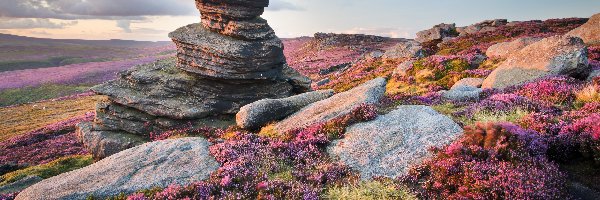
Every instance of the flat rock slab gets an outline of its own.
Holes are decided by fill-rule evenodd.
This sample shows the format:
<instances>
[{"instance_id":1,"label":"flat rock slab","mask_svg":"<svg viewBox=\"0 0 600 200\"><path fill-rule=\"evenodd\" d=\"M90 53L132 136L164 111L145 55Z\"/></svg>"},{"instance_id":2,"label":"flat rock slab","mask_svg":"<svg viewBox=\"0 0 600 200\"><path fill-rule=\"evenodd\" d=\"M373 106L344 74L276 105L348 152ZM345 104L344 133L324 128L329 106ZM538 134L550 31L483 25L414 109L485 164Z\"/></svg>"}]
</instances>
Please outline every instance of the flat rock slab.
<instances>
[{"instance_id":1,"label":"flat rock slab","mask_svg":"<svg viewBox=\"0 0 600 200\"><path fill-rule=\"evenodd\" d=\"M500 43L496 44L492 46L487 49L486 54L488 57L499 58L506 58L511 54L519 51L527 46L539 41L543 39L541 38L529 37L522 37L524 38L519 38L513 41Z\"/></svg>"},{"instance_id":2,"label":"flat rock slab","mask_svg":"<svg viewBox=\"0 0 600 200\"><path fill-rule=\"evenodd\" d=\"M364 103L369 104L377 104L384 94L387 81L383 78L377 78L361 85L348 91L334 95L330 98L314 103L306 107L280 122L275 125L275 130L282 133L301 128L304 128L311 125L327 121L351 112L355 108Z\"/></svg>"},{"instance_id":3,"label":"flat rock slab","mask_svg":"<svg viewBox=\"0 0 600 200\"><path fill-rule=\"evenodd\" d=\"M356 124L348 128L344 138L333 142L328 149L328 153L360 173L362 179L366 180L376 177L384 177L395 178L407 174L410 167L420 164L424 160L433 155L428 151L430 147L441 147L449 144L457 139L463 132L461 127L448 117L438 113L428 106L400 106L395 110L372 121Z\"/></svg>"},{"instance_id":4,"label":"flat rock slab","mask_svg":"<svg viewBox=\"0 0 600 200\"><path fill-rule=\"evenodd\" d=\"M126 150L104 159L94 164L84 168L59 175L45 180L26 189L17 196L16 200L81 199L85 199L91 196L102 199L124 193L132 193L144 189L155 187L166 187L172 184L185 185L208 178L210 174L218 168L219 164L209 153L209 142L202 138L184 138L180 139L167 140L149 143Z\"/></svg>"}]
</instances>

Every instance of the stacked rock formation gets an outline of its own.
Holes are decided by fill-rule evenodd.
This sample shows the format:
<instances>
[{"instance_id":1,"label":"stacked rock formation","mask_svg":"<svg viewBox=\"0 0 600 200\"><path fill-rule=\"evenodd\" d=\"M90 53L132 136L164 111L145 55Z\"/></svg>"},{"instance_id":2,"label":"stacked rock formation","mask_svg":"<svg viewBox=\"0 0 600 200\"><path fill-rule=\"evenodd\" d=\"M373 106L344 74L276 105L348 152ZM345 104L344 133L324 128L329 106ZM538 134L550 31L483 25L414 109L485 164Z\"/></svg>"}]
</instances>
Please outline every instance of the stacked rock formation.
<instances>
[{"instance_id":1,"label":"stacked rock formation","mask_svg":"<svg viewBox=\"0 0 600 200\"><path fill-rule=\"evenodd\" d=\"M97 117L90 128L80 128L81 138L98 138L90 135L131 134L147 138L148 134L165 131L177 126L190 123L196 124L209 118L225 116L233 118L242 106L266 98L282 98L310 90L310 80L287 66L283 50L283 44L265 20L259 17L270 2L266 0L196 0L196 4L202 15L201 23L192 24L178 29L169 35L177 46L177 61L160 61L152 64L139 66L121 74L118 79L93 88L95 92L108 96L108 100L99 103L97 109ZM132 145L119 145L113 148ZM104 152L102 157L109 156Z\"/></svg>"}]
</instances>

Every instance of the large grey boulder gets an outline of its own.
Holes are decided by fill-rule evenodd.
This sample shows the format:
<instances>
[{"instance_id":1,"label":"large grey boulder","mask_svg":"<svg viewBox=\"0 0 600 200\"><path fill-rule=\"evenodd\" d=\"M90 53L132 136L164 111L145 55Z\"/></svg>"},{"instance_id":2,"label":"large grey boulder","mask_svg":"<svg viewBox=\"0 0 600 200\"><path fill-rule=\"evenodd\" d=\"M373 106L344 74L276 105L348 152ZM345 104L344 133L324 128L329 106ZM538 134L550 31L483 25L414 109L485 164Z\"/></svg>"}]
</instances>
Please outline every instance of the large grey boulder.
<instances>
[{"instance_id":1,"label":"large grey boulder","mask_svg":"<svg viewBox=\"0 0 600 200\"><path fill-rule=\"evenodd\" d=\"M589 75L591 68L588 63L587 49L583 42L580 38L565 36L554 36L542 40L528 46L517 52L512 54L503 62L485 79L482 88L495 88L500 89L512 86L519 85L544 77L556 75L567 75L578 78L584 79Z\"/></svg>"},{"instance_id":2,"label":"large grey boulder","mask_svg":"<svg viewBox=\"0 0 600 200\"><path fill-rule=\"evenodd\" d=\"M89 166L81 169L65 173L45 180L28 188L20 193L16 199L21 200L85 199L91 196L100 199L118 195L122 192L126 194L155 187L166 187L172 184L185 185L207 179L212 172L219 168L219 164L214 158L210 156L208 148L211 144L203 138L183 138L149 143L123 151Z\"/></svg>"},{"instance_id":3,"label":"large grey boulder","mask_svg":"<svg viewBox=\"0 0 600 200\"><path fill-rule=\"evenodd\" d=\"M351 112L355 108L364 103L369 104L377 104L384 94L387 81L383 78L377 78L361 85L348 91L337 94L329 98L312 104L306 107L285 119L275 124L275 130L281 133L284 133L295 129L302 128L315 124L327 121L344 115Z\"/></svg>"},{"instance_id":4,"label":"large grey boulder","mask_svg":"<svg viewBox=\"0 0 600 200\"><path fill-rule=\"evenodd\" d=\"M311 92L281 99L267 99L261 100L242 107L236 116L236 122L239 127L246 129L257 129L267 124L276 120L280 120L294 113L308 105L315 102L320 101L333 96L334 92L333 90L322 90L320 91Z\"/></svg>"},{"instance_id":5,"label":"large grey boulder","mask_svg":"<svg viewBox=\"0 0 600 200\"><path fill-rule=\"evenodd\" d=\"M579 27L567 33L567 35L582 38L585 43L589 44L593 44L600 43L600 13L593 15L586 23Z\"/></svg>"},{"instance_id":6,"label":"large grey boulder","mask_svg":"<svg viewBox=\"0 0 600 200\"><path fill-rule=\"evenodd\" d=\"M412 40L407 40L401 42L390 48L386 50L382 57L385 59L389 59L410 58L421 58L425 56L425 52L423 48L419 42Z\"/></svg>"},{"instance_id":7,"label":"large grey boulder","mask_svg":"<svg viewBox=\"0 0 600 200\"><path fill-rule=\"evenodd\" d=\"M0 186L0 194L9 194L19 192L43 180L41 177L33 175L34 176L28 176L15 182L2 186Z\"/></svg>"},{"instance_id":8,"label":"large grey boulder","mask_svg":"<svg viewBox=\"0 0 600 200\"><path fill-rule=\"evenodd\" d=\"M430 41L443 39L445 38L458 36L458 32L456 32L456 28L455 24L447 24L441 23L443 24L435 25L433 28L426 30L421 31L417 33L417 37L415 40L422 43L428 42Z\"/></svg>"},{"instance_id":9,"label":"large grey boulder","mask_svg":"<svg viewBox=\"0 0 600 200\"><path fill-rule=\"evenodd\" d=\"M455 101L466 101L479 100L480 96L483 91L483 89L471 86L463 85L462 86L454 87L450 90L446 91L440 91L441 94L444 99L447 99Z\"/></svg>"},{"instance_id":10,"label":"large grey boulder","mask_svg":"<svg viewBox=\"0 0 600 200\"><path fill-rule=\"evenodd\" d=\"M332 157L337 159L359 172L363 180L375 177L385 177L394 178L406 175L410 167L416 165L433 155L428 151L432 147L441 147L455 141L463 132L460 126L449 118L436 112L432 108L425 106L400 106L395 110L372 121L356 124L348 128L344 138L333 142L327 151Z\"/></svg>"},{"instance_id":11,"label":"large grey boulder","mask_svg":"<svg viewBox=\"0 0 600 200\"><path fill-rule=\"evenodd\" d=\"M513 41L500 43L493 45L487 49L486 54L488 57L495 58L506 58L511 54L519 51L527 46L542 40L542 38L528 37L522 37L524 38L519 38Z\"/></svg>"},{"instance_id":12,"label":"large grey boulder","mask_svg":"<svg viewBox=\"0 0 600 200\"><path fill-rule=\"evenodd\" d=\"M101 131L96 131L92 130L92 126L93 126L91 122L83 122L79 124L78 123L76 132L79 139L83 144L86 149L90 152L95 160L99 160L107 157L122 151L145 143L149 141L149 138L123 132Z\"/></svg>"}]
</instances>

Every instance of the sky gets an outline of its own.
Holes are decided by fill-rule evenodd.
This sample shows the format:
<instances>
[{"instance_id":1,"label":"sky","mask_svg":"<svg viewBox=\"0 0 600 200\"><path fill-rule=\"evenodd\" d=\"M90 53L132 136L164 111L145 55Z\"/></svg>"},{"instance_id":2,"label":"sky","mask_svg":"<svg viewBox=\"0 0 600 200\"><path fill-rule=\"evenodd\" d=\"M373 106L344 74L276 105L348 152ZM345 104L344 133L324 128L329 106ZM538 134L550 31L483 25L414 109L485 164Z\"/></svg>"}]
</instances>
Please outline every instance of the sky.
<instances>
[{"instance_id":1,"label":"sky","mask_svg":"<svg viewBox=\"0 0 600 200\"><path fill-rule=\"evenodd\" d=\"M401 38L414 38L416 32L429 28L440 23L455 23L459 26L464 26L489 19L507 19L511 21L574 17L587 17L600 12L600 0L271 0L270 5L263 16L273 28L279 37L286 38L312 35L317 32L348 33L358 33ZM76 39L126 39L131 40L168 41L168 33L183 25L200 22L200 15L193 0L0 0L0 33L47 38Z\"/></svg>"}]
</instances>

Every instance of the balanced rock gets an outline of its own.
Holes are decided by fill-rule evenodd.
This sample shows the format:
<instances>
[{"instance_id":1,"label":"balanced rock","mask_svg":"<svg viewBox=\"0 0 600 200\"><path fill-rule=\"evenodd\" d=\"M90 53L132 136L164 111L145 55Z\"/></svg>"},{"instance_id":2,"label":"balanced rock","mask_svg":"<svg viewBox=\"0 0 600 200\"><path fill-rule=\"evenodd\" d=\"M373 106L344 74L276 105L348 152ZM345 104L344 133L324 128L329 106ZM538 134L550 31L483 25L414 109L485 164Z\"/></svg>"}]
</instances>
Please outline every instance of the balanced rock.
<instances>
[{"instance_id":1,"label":"balanced rock","mask_svg":"<svg viewBox=\"0 0 600 200\"><path fill-rule=\"evenodd\" d=\"M359 172L363 180L379 177L396 178L407 174L410 167L417 165L432 155L428 150L432 147L442 147L456 140L463 132L460 126L451 119L438 113L428 106L400 106L395 110L372 121L356 124L347 128L344 138L333 142L328 148L327 153Z\"/></svg>"},{"instance_id":2,"label":"balanced rock","mask_svg":"<svg viewBox=\"0 0 600 200\"><path fill-rule=\"evenodd\" d=\"M519 38L513 41L500 43L493 45L487 49L486 54L488 57L497 58L506 58L511 54L519 51L527 46L542 40L542 38L528 37L522 37L524 38Z\"/></svg>"},{"instance_id":3,"label":"balanced rock","mask_svg":"<svg viewBox=\"0 0 600 200\"><path fill-rule=\"evenodd\" d=\"M259 17L270 2L267 0L196 0L196 5L202 15L201 23L191 24L180 28L169 34L178 49L176 61L169 59L139 66L121 73L117 79L92 88L96 93L108 96L108 100L99 102L96 110L97 116L90 128L83 129L81 134L88 143L89 150L102 157L139 143L130 143L116 144L123 141L116 134L125 134L127 139L131 139L131 134L147 139L150 133L158 133L178 128L188 124L196 125L203 124L218 127L233 121L234 116L242 106L263 99L279 99L310 91L311 81L287 65L283 50L283 44L265 20ZM95 148L110 143L111 148Z\"/></svg>"},{"instance_id":4,"label":"balanced rock","mask_svg":"<svg viewBox=\"0 0 600 200\"><path fill-rule=\"evenodd\" d=\"M167 140L149 143L123 151L84 168L58 175L42 181L22 191L15 199L20 200L74 199L85 199L91 197L102 199L115 196L122 193L129 194L144 189L148 189L156 187L164 188L172 184L185 185L206 179L220 166L214 158L210 156L208 148L211 144L203 138L182 138L184 139Z\"/></svg>"},{"instance_id":5,"label":"balanced rock","mask_svg":"<svg viewBox=\"0 0 600 200\"><path fill-rule=\"evenodd\" d=\"M312 103L323 100L330 97L334 94L334 90L321 90L323 91L318 91L306 93L282 99L264 99L247 105L241 108L236 117L236 121L238 126L245 129L257 129L267 124L276 120L280 120L294 113Z\"/></svg>"},{"instance_id":6,"label":"balanced rock","mask_svg":"<svg viewBox=\"0 0 600 200\"><path fill-rule=\"evenodd\" d=\"M386 82L385 78L377 78L361 85L348 91L337 94L327 99L313 103L281 121L275 124L275 130L282 133L301 128L303 128L348 114L357 107L364 103L365 104L377 104L385 92Z\"/></svg>"},{"instance_id":7,"label":"balanced rock","mask_svg":"<svg viewBox=\"0 0 600 200\"><path fill-rule=\"evenodd\" d=\"M412 40L406 40L408 41L403 41L399 43L385 51L385 52L383 56L384 59L389 59L410 58L421 58L425 56L425 52L423 48L419 42Z\"/></svg>"},{"instance_id":8,"label":"balanced rock","mask_svg":"<svg viewBox=\"0 0 600 200\"><path fill-rule=\"evenodd\" d=\"M600 13L593 15L588 21L588 22L577 28L567 33L567 35L582 38L585 43L589 44L593 44L600 43Z\"/></svg>"},{"instance_id":9,"label":"balanced rock","mask_svg":"<svg viewBox=\"0 0 600 200\"><path fill-rule=\"evenodd\" d=\"M482 88L496 88L500 89L521 84L544 77L555 75L569 75L577 78L584 79L589 75L591 68L588 64L587 49L583 42L580 38L565 36L553 36L542 40L526 47L519 51L512 54L496 69L485 79Z\"/></svg>"},{"instance_id":10,"label":"balanced rock","mask_svg":"<svg viewBox=\"0 0 600 200\"><path fill-rule=\"evenodd\" d=\"M442 23L442 24L437 25L430 29L418 32L417 34L417 38L415 40L422 43L429 42L435 40L441 40L445 38L458 36L458 34L456 31L456 25L454 24L446 24Z\"/></svg>"}]
</instances>

